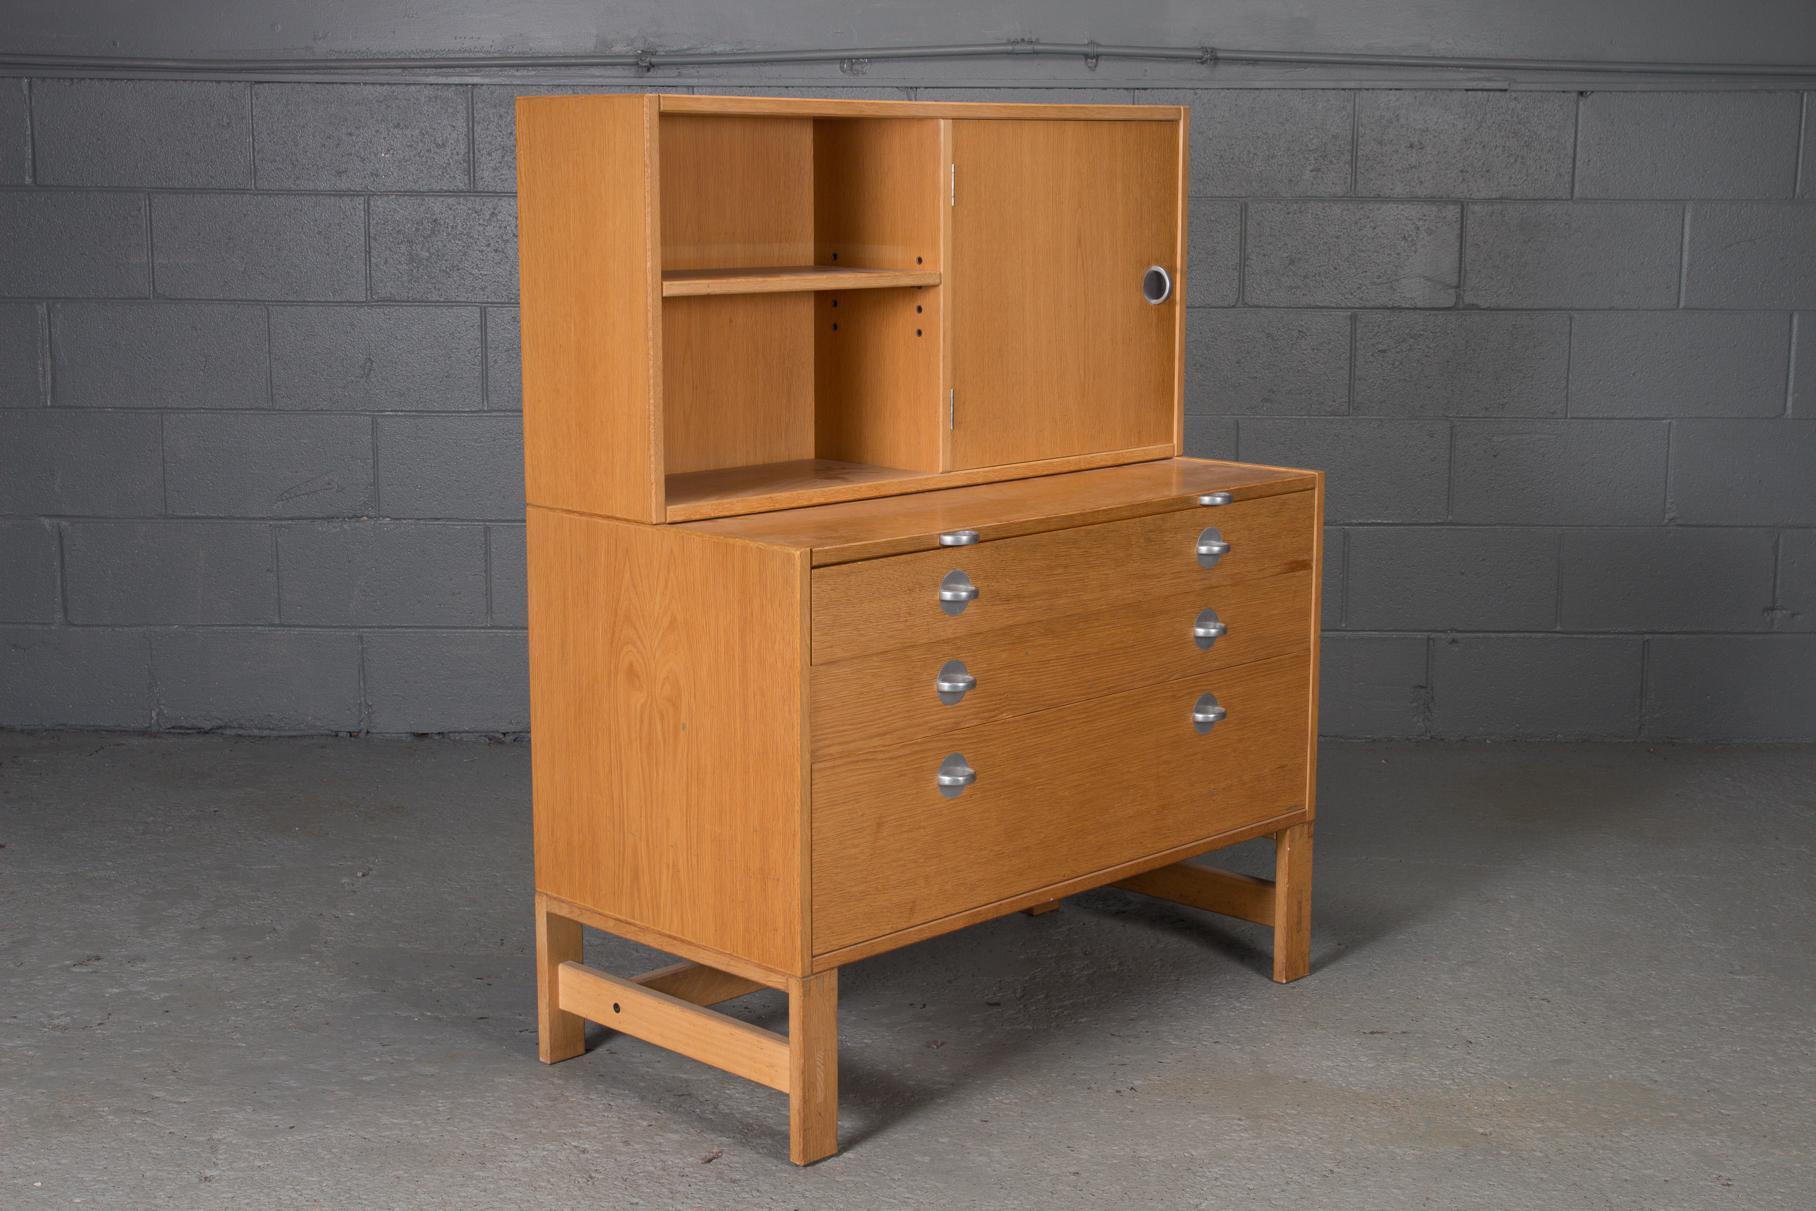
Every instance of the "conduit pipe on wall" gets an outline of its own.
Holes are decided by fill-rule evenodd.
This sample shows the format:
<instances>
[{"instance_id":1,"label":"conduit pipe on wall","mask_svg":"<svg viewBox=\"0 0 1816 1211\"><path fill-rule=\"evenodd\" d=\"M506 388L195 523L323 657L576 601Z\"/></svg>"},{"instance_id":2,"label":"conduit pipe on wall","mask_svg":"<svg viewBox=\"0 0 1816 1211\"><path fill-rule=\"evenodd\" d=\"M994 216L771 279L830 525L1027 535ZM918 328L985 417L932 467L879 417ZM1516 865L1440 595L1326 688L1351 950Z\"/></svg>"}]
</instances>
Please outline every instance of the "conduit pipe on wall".
<instances>
[{"instance_id":1,"label":"conduit pipe on wall","mask_svg":"<svg viewBox=\"0 0 1816 1211\"><path fill-rule=\"evenodd\" d=\"M1227 49L1207 46L1130 46L1089 43L1062 43L1026 39L989 43L889 47L756 50L640 51L589 54L390 57L238 58L152 58L0 53L0 71L66 74L89 73L175 74L355 74L377 71L537 70L619 68L650 72L665 68L837 63L852 71L865 63L967 59L1008 59L1031 56L1080 58L1093 69L1101 59L1197 63L1209 69L1225 64L1374 69L1378 68L1504 72L1551 72L1578 75L1634 75L1745 79L1816 80L1816 65L1711 63Z\"/></svg>"}]
</instances>

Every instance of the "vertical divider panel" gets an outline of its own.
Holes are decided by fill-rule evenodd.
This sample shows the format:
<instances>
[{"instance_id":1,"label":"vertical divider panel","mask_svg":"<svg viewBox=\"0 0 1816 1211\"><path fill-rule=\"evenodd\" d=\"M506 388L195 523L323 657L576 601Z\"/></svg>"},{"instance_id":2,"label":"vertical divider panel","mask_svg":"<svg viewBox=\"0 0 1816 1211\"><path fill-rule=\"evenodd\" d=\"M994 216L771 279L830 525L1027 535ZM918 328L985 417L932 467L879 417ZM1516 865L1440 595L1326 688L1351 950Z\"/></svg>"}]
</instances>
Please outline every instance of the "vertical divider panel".
<instances>
[{"instance_id":1,"label":"vertical divider panel","mask_svg":"<svg viewBox=\"0 0 1816 1211\"><path fill-rule=\"evenodd\" d=\"M829 292L814 299L816 443L819 458L933 473L942 468L941 290L924 288ZM944 262L943 219L944 192L943 121L927 118L821 118L814 120L814 262L830 267L938 270Z\"/></svg>"}]
</instances>

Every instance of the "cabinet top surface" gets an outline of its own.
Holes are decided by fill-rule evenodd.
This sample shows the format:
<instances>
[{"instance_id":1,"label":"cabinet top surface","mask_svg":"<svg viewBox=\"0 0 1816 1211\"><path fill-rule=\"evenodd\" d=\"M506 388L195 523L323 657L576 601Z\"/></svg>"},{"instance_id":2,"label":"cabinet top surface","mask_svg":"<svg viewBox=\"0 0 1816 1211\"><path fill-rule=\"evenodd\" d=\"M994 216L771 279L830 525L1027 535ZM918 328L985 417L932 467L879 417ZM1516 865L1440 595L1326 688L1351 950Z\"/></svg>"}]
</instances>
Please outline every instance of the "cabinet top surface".
<instances>
[{"instance_id":1,"label":"cabinet top surface","mask_svg":"<svg viewBox=\"0 0 1816 1211\"><path fill-rule=\"evenodd\" d=\"M1172 458L1113 467L688 523L683 528L701 534L812 551L812 563L822 565L937 548L942 532L975 529L984 540L1176 509L1207 493L1228 492L1235 501L1314 488L1316 472L1224 461Z\"/></svg>"},{"instance_id":2,"label":"cabinet top surface","mask_svg":"<svg viewBox=\"0 0 1816 1211\"><path fill-rule=\"evenodd\" d=\"M661 113L821 117L999 118L1027 120L1144 121L1180 121L1185 109L1177 105L1039 104L980 102L931 102L852 99L656 94L641 94L655 102ZM545 97L518 97L519 107L573 103L575 94ZM620 99L623 94L590 94Z\"/></svg>"}]
</instances>

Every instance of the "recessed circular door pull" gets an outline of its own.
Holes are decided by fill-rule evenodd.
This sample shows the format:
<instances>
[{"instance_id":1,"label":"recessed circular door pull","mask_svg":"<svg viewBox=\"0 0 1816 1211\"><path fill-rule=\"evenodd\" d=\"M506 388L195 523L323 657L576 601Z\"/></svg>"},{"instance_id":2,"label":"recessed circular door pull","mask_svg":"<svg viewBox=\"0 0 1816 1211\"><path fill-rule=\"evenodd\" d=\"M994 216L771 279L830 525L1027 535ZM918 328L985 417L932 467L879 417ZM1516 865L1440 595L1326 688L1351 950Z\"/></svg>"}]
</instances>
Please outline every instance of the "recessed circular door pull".
<instances>
[{"instance_id":1,"label":"recessed circular door pull","mask_svg":"<svg viewBox=\"0 0 1816 1211\"><path fill-rule=\"evenodd\" d=\"M1172 292L1172 280L1170 274L1163 266L1151 265L1145 270L1142 280L1142 290L1145 300L1150 304L1160 304L1168 299Z\"/></svg>"},{"instance_id":2,"label":"recessed circular door pull","mask_svg":"<svg viewBox=\"0 0 1816 1211\"><path fill-rule=\"evenodd\" d=\"M1231 544L1223 538L1219 529L1215 527L1207 527L1199 534L1196 545L1196 551L1199 564L1206 569L1214 568L1223 556L1227 555L1231 549Z\"/></svg>"},{"instance_id":3,"label":"recessed circular door pull","mask_svg":"<svg viewBox=\"0 0 1816 1211\"><path fill-rule=\"evenodd\" d=\"M1215 725L1226 718L1227 710L1221 705L1213 694L1207 692L1199 696L1192 708L1191 717L1194 728L1200 735L1210 732Z\"/></svg>"},{"instance_id":4,"label":"recessed circular door pull","mask_svg":"<svg viewBox=\"0 0 1816 1211\"><path fill-rule=\"evenodd\" d=\"M943 547L960 547L974 545L980 541L980 533L973 529L960 529L955 531L942 532L938 537L938 544Z\"/></svg>"},{"instance_id":5,"label":"recessed circular door pull","mask_svg":"<svg viewBox=\"0 0 1816 1211\"><path fill-rule=\"evenodd\" d=\"M963 661L954 660L944 663L936 674L936 692L941 702L946 705L954 705L963 699L965 695L977 686L977 678L970 673Z\"/></svg>"},{"instance_id":6,"label":"recessed circular door pull","mask_svg":"<svg viewBox=\"0 0 1816 1211\"><path fill-rule=\"evenodd\" d=\"M962 613L968 605L979 597L979 591L964 571L955 569L947 574L942 580L937 593L941 609L950 616L956 616Z\"/></svg>"},{"instance_id":7,"label":"recessed circular door pull","mask_svg":"<svg viewBox=\"0 0 1816 1211\"><path fill-rule=\"evenodd\" d=\"M975 782L977 777L976 771L970 767L963 754L955 752L948 755L939 766L936 776L936 785L941 797L955 798Z\"/></svg>"},{"instance_id":8,"label":"recessed circular door pull","mask_svg":"<svg viewBox=\"0 0 1816 1211\"><path fill-rule=\"evenodd\" d=\"M1223 623L1215 610L1208 608L1201 611L1194 622L1192 630L1195 643L1201 649L1207 650L1213 646L1216 641L1227 633L1227 625Z\"/></svg>"}]
</instances>

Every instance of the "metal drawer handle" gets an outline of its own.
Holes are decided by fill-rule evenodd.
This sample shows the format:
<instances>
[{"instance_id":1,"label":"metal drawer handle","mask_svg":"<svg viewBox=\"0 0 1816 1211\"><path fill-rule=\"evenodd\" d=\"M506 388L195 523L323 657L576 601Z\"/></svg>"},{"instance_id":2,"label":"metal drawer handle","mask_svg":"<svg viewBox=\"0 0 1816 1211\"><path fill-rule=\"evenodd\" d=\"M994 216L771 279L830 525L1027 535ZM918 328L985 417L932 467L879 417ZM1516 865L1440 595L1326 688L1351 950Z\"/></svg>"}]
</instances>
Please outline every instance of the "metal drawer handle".
<instances>
[{"instance_id":1,"label":"metal drawer handle","mask_svg":"<svg viewBox=\"0 0 1816 1211\"><path fill-rule=\"evenodd\" d=\"M1219 722L1223 721L1227 716L1227 711L1210 692L1199 696L1192 708L1191 717L1195 730L1201 734L1207 733Z\"/></svg>"},{"instance_id":2,"label":"metal drawer handle","mask_svg":"<svg viewBox=\"0 0 1816 1211\"><path fill-rule=\"evenodd\" d=\"M1216 527L1208 527L1199 534L1196 545L1196 552L1200 565L1206 568L1215 567L1218 561L1231 550L1231 545Z\"/></svg>"},{"instance_id":3,"label":"metal drawer handle","mask_svg":"<svg viewBox=\"0 0 1816 1211\"><path fill-rule=\"evenodd\" d=\"M969 603L978 599L980 592L963 570L953 570L942 579L938 592L938 598L942 610L953 617L961 613Z\"/></svg>"},{"instance_id":4,"label":"metal drawer handle","mask_svg":"<svg viewBox=\"0 0 1816 1211\"><path fill-rule=\"evenodd\" d=\"M1219 491L1199 495L1196 502L1201 506L1220 506L1230 504L1233 498L1229 491Z\"/></svg>"},{"instance_id":5,"label":"metal drawer handle","mask_svg":"<svg viewBox=\"0 0 1816 1211\"><path fill-rule=\"evenodd\" d=\"M1214 609L1208 608L1200 612L1193 624L1192 633L1197 646L1202 649L1209 649L1220 638L1227 634L1229 628L1220 618Z\"/></svg>"},{"instance_id":6,"label":"metal drawer handle","mask_svg":"<svg viewBox=\"0 0 1816 1211\"><path fill-rule=\"evenodd\" d=\"M941 533L938 537L938 544L943 547L963 547L977 544L981 537L978 531L971 529L961 529Z\"/></svg>"},{"instance_id":7,"label":"metal drawer handle","mask_svg":"<svg viewBox=\"0 0 1816 1211\"><path fill-rule=\"evenodd\" d=\"M935 687L937 695L945 705L954 705L977 686L977 678L969 672L962 661L952 660L942 665L936 675Z\"/></svg>"},{"instance_id":8,"label":"metal drawer handle","mask_svg":"<svg viewBox=\"0 0 1816 1211\"><path fill-rule=\"evenodd\" d=\"M936 774L936 785L940 794L947 798L956 797L976 781L977 775L961 753L954 752L943 760Z\"/></svg>"}]
</instances>

